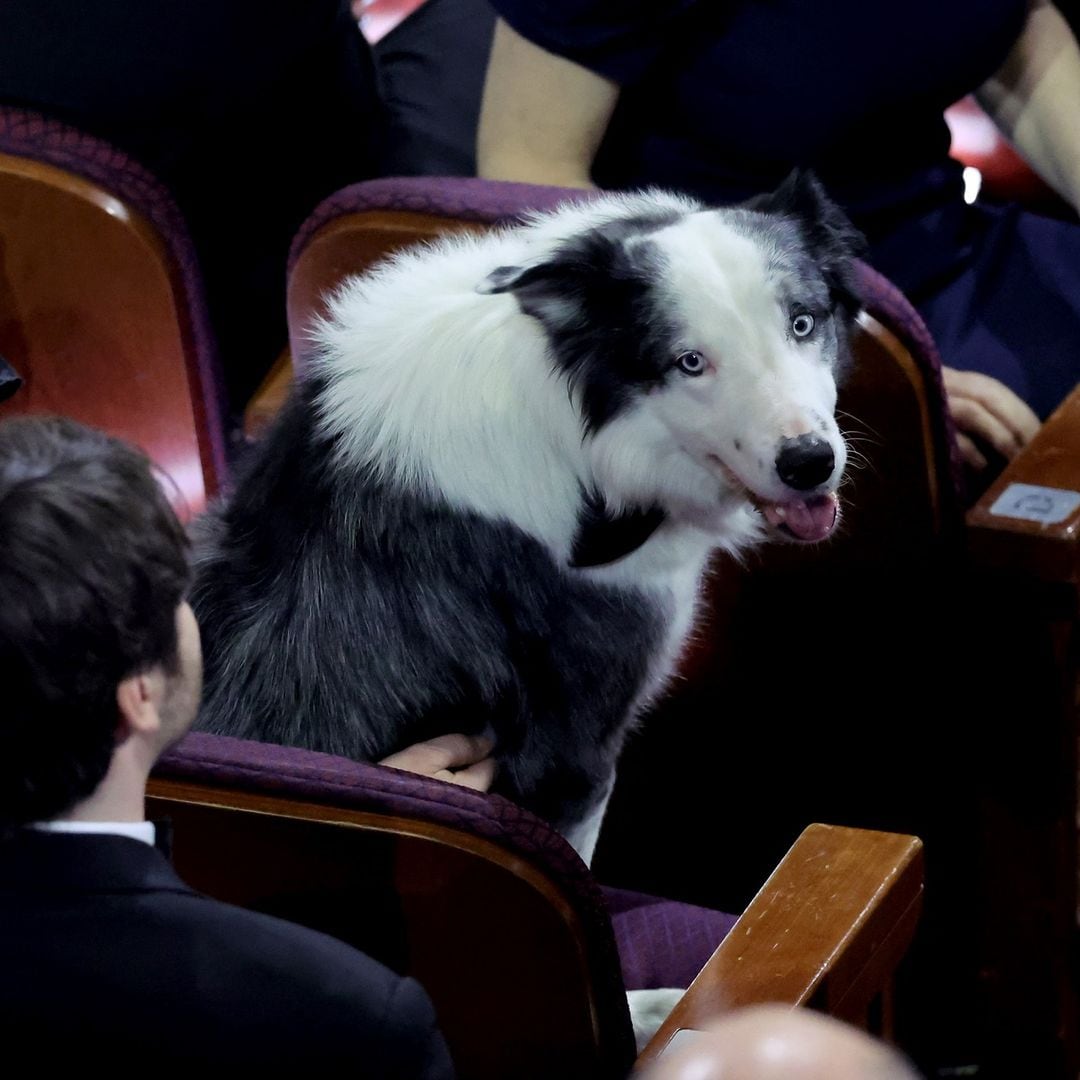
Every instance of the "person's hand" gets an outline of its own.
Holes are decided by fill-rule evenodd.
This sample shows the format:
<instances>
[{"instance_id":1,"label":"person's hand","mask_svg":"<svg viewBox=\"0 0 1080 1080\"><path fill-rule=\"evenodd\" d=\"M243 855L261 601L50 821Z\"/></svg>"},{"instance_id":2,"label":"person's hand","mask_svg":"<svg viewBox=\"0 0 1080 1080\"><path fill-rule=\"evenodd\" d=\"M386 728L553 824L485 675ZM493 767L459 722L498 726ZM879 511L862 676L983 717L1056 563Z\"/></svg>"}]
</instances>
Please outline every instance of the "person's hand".
<instances>
[{"instance_id":1,"label":"person's hand","mask_svg":"<svg viewBox=\"0 0 1080 1080\"><path fill-rule=\"evenodd\" d=\"M408 747L382 760L382 765L458 784L479 791L488 791L494 778L497 763L491 755L495 741L484 735L473 736L456 733L441 736Z\"/></svg>"},{"instance_id":2,"label":"person's hand","mask_svg":"<svg viewBox=\"0 0 1080 1080\"><path fill-rule=\"evenodd\" d=\"M945 367L942 372L950 411L958 428L957 441L965 462L979 472L987 467L987 459L977 444L976 439L994 448L1007 461L1012 459L1032 438L1040 426L1040 420L1030 407L1009 388L994 378L977 372L957 370Z\"/></svg>"}]
</instances>

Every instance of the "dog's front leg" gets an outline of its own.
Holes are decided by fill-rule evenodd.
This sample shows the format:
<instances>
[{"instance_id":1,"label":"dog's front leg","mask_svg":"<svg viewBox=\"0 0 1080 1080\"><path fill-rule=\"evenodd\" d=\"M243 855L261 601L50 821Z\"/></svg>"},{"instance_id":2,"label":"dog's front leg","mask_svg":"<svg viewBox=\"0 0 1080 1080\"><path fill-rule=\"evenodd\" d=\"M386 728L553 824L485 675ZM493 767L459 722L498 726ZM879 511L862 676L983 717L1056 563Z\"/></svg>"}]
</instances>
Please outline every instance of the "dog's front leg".
<instances>
[{"instance_id":1,"label":"dog's front leg","mask_svg":"<svg viewBox=\"0 0 1080 1080\"><path fill-rule=\"evenodd\" d=\"M502 739L497 750L499 769L493 790L504 795L548 822L572 845L586 864L590 865L613 787L615 775L614 751L596 745L567 739L560 743L537 735L546 729L540 724L527 726L529 737L515 747L508 748Z\"/></svg>"},{"instance_id":2,"label":"dog's front leg","mask_svg":"<svg viewBox=\"0 0 1080 1080\"><path fill-rule=\"evenodd\" d=\"M564 836L586 864L590 866L598 839L603 820L611 795L614 783L614 774L612 774L606 787L594 807L585 812L585 816L578 821L566 825L562 830Z\"/></svg>"}]
</instances>

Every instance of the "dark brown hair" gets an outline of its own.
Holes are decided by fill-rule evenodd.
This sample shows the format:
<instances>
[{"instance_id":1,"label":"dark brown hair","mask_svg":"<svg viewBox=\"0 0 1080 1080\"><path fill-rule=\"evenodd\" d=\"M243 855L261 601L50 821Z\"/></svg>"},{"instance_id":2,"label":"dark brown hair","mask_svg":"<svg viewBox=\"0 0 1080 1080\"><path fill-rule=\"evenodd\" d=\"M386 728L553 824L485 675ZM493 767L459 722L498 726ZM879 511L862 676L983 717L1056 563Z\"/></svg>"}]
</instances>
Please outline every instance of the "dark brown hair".
<instances>
[{"instance_id":1,"label":"dark brown hair","mask_svg":"<svg viewBox=\"0 0 1080 1080\"><path fill-rule=\"evenodd\" d=\"M0 421L0 827L53 818L93 792L108 769L115 743L118 683L131 675L161 665L172 671L177 660L176 610L188 585L187 539L145 456L130 445L70 420L50 417Z\"/></svg>"}]
</instances>

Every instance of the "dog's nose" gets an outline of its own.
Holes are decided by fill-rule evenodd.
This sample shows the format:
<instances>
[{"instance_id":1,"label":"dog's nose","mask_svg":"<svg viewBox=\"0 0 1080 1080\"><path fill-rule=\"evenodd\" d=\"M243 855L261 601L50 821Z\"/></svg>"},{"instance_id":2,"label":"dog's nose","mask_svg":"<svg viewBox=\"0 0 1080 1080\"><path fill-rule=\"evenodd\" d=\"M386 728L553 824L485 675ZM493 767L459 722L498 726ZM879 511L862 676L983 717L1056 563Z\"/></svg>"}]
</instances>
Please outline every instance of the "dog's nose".
<instances>
[{"instance_id":1,"label":"dog's nose","mask_svg":"<svg viewBox=\"0 0 1080 1080\"><path fill-rule=\"evenodd\" d=\"M828 480L834 470L835 458L831 445L819 436L809 433L795 437L784 439L775 462L777 472L783 482L795 490L804 491L814 488Z\"/></svg>"}]
</instances>

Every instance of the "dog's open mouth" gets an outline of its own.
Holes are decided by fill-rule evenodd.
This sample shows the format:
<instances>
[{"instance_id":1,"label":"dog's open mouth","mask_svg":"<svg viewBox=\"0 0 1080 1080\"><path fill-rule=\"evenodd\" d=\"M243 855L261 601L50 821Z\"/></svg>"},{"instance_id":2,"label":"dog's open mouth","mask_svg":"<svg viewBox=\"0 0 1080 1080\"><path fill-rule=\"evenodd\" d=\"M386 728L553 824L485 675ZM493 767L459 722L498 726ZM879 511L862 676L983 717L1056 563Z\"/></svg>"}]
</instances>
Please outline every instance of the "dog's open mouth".
<instances>
[{"instance_id":1,"label":"dog's open mouth","mask_svg":"<svg viewBox=\"0 0 1080 1080\"><path fill-rule=\"evenodd\" d=\"M835 492L813 496L805 500L794 500L783 503L766 503L751 495L751 500L770 525L800 541L813 542L824 540L831 534L839 518L839 501Z\"/></svg>"},{"instance_id":2,"label":"dog's open mouth","mask_svg":"<svg viewBox=\"0 0 1080 1080\"><path fill-rule=\"evenodd\" d=\"M839 498L835 492L820 493L801 499L796 497L784 502L770 502L755 493L727 466L713 455L713 460L719 465L731 484L742 493L762 515L770 526L793 539L803 542L816 542L826 539L833 531L840 517Z\"/></svg>"}]
</instances>

